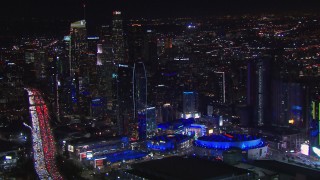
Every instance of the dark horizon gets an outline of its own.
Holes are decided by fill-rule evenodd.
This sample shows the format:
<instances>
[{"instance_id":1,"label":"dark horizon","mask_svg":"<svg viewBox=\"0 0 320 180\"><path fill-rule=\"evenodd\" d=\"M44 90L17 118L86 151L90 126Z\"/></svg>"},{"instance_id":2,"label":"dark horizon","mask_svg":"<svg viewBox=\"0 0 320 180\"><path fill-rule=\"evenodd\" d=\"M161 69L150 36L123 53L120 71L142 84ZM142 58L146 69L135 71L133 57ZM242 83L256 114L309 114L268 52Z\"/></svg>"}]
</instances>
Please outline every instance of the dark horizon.
<instances>
[{"instance_id":1,"label":"dark horizon","mask_svg":"<svg viewBox=\"0 0 320 180\"><path fill-rule=\"evenodd\" d=\"M304 12L316 12L320 10L320 2L315 0L292 0L294 1L286 0L271 0L267 1L251 0L204 0L190 1L148 0L112 0L60 0L50 1L30 0L26 1L22 0L13 0L5 3L0 8L0 18L18 18L61 19L83 19L84 15L83 4L86 4L86 19L95 19L98 21L111 19L112 10L119 10L124 12L124 16L129 19L140 18L156 18L179 17L186 17L205 16L225 14L271 13Z\"/></svg>"},{"instance_id":2,"label":"dark horizon","mask_svg":"<svg viewBox=\"0 0 320 180\"><path fill-rule=\"evenodd\" d=\"M95 36L96 27L103 24L111 24L112 11L117 10L122 11L123 21L142 18L148 19L159 18L177 18L181 17L194 18L212 17L222 15L241 15L245 14L258 15L276 13L274 14L288 15L296 13L318 13L320 9L320 1L312 0L294 0L296 1L282 0L278 3L277 0L263 1L255 0L203 0L191 1L147 0L63 0L48 1L32 0L25 1L23 0L13 0L8 2L4 2L0 9L0 20L2 24L0 31L2 36L17 36L46 34L47 35L60 36L69 32L69 23L73 21L77 21L85 18L88 26L88 33ZM82 5L86 4L85 13Z\"/></svg>"}]
</instances>

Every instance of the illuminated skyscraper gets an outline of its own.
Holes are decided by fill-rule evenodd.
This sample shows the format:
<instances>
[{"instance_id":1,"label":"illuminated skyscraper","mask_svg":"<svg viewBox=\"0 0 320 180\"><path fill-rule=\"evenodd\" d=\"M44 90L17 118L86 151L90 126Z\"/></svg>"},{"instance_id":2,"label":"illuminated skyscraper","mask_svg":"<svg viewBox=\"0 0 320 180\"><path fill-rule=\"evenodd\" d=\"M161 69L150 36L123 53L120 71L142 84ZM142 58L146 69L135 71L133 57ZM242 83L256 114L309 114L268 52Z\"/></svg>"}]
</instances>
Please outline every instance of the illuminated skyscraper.
<instances>
[{"instance_id":1,"label":"illuminated skyscraper","mask_svg":"<svg viewBox=\"0 0 320 180\"><path fill-rule=\"evenodd\" d=\"M192 91L187 91L183 92L183 118L190 118L192 117L197 118L198 110L198 94L196 92Z\"/></svg>"},{"instance_id":2,"label":"illuminated skyscraper","mask_svg":"<svg viewBox=\"0 0 320 180\"><path fill-rule=\"evenodd\" d=\"M37 79L41 79L42 80L46 78L48 74L47 75L48 63L48 56L45 50L39 50L35 53L34 58L35 70L35 74Z\"/></svg>"},{"instance_id":3,"label":"illuminated skyscraper","mask_svg":"<svg viewBox=\"0 0 320 180\"><path fill-rule=\"evenodd\" d=\"M112 37L114 56L114 61L118 64L124 63L125 61L125 52L124 41L123 24L122 20L121 13L120 11L113 11L112 30Z\"/></svg>"},{"instance_id":4,"label":"illuminated skyscraper","mask_svg":"<svg viewBox=\"0 0 320 180\"><path fill-rule=\"evenodd\" d=\"M130 132L131 134L131 128L137 127L135 126L134 125L135 121L134 120L135 112L134 114L133 95L133 67L127 64L119 64L117 69L118 69L116 77L116 89L117 107L116 111L117 117L117 123L119 130L120 131L118 131L120 135L128 135L131 137ZM134 134L133 137L138 138L138 134Z\"/></svg>"},{"instance_id":5,"label":"illuminated skyscraper","mask_svg":"<svg viewBox=\"0 0 320 180\"><path fill-rule=\"evenodd\" d=\"M155 107L147 107L149 108L145 108L145 109L138 112L139 130L139 140L144 140L153 136L154 136L156 128L157 128L156 119L156 111Z\"/></svg>"},{"instance_id":6,"label":"illuminated skyscraper","mask_svg":"<svg viewBox=\"0 0 320 180\"><path fill-rule=\"evenodd\" d=\"M135 123L139 123L138 129L132 128L131 130L133 135L134 134L139 134L139 138L145 139L146 138L147 126L149 123L148 121L150 120L148 116L147 105L147 78L146 71L144 63L140 62L134 64L133 71L133 106Z\"/></svg>"},{"instance_id":7,"label":"illuminated skyscraper","mask_svg":"<svg viewBox=\"0 0 320 180\"><path fill-rule=\"evenodd\" d=\"M97 46L97 64L96 62L98 73L98 90L100 95L106 98L107 108L109 110L113 113L115 112L116 108L115 109L116 103L116 96L115 94L116 90L115 86L117 75L117 66L115 63L114 59L112 39L111 34L111 30L109 26L102 26L100 32L100 41L98 45Z\"/></svg>"},{"instance_id":8,"label":"illuminated skyscraper","mask_svg":"<svg viewBox=\"0 0 320 180\"><path fill-rule=\"evenodd\" d=\"M270 56L265 56L258 59L249 62L248 67L247 96L247 100L248 104L252 109L253 117L252 121L254 126L258 126L269 125L271 122L271 98L272 94L271 85L271 66L272 60Z\"/></svg>"},{"instance_id":9,"label":"illuminated skyscraper","mask_svg":"<svg viewBox=\"0 0 320 180\"><path fill-rule=\"evenodd\" d=\"M272 87L273 91L272 102L273 106L272 113L272 118L273 124L285 126L289 125L293 125L300 128L305 127L306 123L306 119L304 118L305 110L304 104L305 100L305 95L304 90L302 85L298 83L284 82L280 80L273 82Z\"/></svg>"},{"instance_id":10,"label":"illuminated skyscraper","mask_svg":"<svg viewBox=\"0 0 320 180\"><path fill-rule=\"evenodd\" d=\"M79 70L81 62L85 60L87 48L87 39L86 22L85 20L81 20L70 24L70 31L69 56L70 76L74 76L75 73L80 71Z\"/></svg>"},{"instance_id":11,"label":"illuminated skyscraper","mask_svg":"<svg viewBox=\"0 0 320 180\"><path fill-rule=\"evenodd\" d=\"M128 135L131 140L139 140L139 120L148 120L147 110L147 79L145 67L143 63L139 62L132 65L126 64L118 64L117 85L117 100L118 104L117 109L117 123L119 127L119 134ZM148 124L150 122L145 122Z\"/></svg>"},{"instance_id":12,"label":"illuminated skyscraper","mask_svg":"<svg viewBox=\"0 0 320 180\"><path fill-rule=\"evenodd\" d=\"M70 30L69 53L69 57L70 77L71 87L70 91L72 99L74 112L76 112L89 115L89 108L90 110L89 104L90 104L86 96L88 95L89 77L89 72L88 57L87 53L88 49L87 37L86 22L85 20L81 20L70 24Z\"/></svg>"},{"instance_id":13,"label":"illuminated skyscraper","mask_svg":"<svg viewBox=\"0 0 320 180\"><path fill-rule=\"evenodd\" d=\"M133 85L133 95L134 109L136 115L139 111L140 111L144 110L147 106L147 79L146 70L144 64L145 63L140 62L134 64L134 70L133 68L134 73L133 80L134 84Z\"/></svg>"},{"instance_id":14,"label":"illuminated skyscraper","mask_svg":"<svg viewBox=\"0 0 320 180\"><path fill-rule=\"evenodd\" d=\"M128 43L129 49L129 60L132 62L137 62L142 61L143 51L143 43L144 39L143 28L141 24L133 24L130 26L129 27Z\"/></svg>"},{"instance_id":15,"label":"illuminated skyscraper","mask_svg":"<svg viewBox=\"0 0 320 180\"><path fill-rule=\"evenodd\" d=\"M155 73L158 67L158 63L157 46L157 39L155 31L150 29L147 29L146 31L146 35L144 39L143 52L143 58L149 74L151 74Z\"/></svg>"},{"instance_id":16,"label":"illuminated skyscraper","mask_svg":"<svg viewBox=\"0 0 320 180\"><path fill-rule=\"evenodd\" d=\"M225 77L225 73L223 72L215 72L215 76L216 84L219 86L215 89L217 89L217 93L216 91L218 97L217 99L219 103L226 103L226 88Z\"/></svg>"}]
</instances>

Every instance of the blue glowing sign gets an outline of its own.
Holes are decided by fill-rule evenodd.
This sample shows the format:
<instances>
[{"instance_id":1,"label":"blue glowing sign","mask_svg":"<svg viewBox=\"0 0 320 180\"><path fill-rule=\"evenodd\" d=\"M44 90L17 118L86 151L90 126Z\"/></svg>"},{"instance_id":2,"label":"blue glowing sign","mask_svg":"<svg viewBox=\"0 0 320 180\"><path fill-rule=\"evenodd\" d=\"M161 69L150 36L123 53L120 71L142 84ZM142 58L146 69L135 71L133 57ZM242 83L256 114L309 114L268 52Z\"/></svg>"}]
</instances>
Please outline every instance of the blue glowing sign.
<instances>
[{"instance_id":1,"label":"blue glowing sign","mask_svg":"<svg viewBox=\"0 0 320 180\"><path fill-rule=\"evenodd\" d=\"M292 106L292 110L302 110L302 107L300 106Z\"/></svg>"},{"instance_id":2,"label":"blue glowing sign","mask_svg":"<svg viewBox=\"0 0 320 180\"><path fill-rule=\"evenodd\" d=\"M62 40L66 41L70 41L71 40L71 36L64 36L64 39Z\"/></svg>"}]
</instances>

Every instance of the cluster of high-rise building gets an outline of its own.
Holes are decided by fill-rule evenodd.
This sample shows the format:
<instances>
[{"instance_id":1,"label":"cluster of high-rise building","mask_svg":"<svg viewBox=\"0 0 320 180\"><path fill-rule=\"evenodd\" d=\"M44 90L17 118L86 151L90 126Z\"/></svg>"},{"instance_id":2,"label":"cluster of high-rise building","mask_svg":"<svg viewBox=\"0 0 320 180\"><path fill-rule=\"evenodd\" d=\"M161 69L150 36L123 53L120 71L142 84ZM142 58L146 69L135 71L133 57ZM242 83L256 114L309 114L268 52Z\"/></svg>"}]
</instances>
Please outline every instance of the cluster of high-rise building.
<instances>
[{"instance_id":1,"label":"cluster of high-rise building","mask_svg":"<svg viewBox=\"0 0 320 180\"><path fill-rule=\"evenodd\" d=\"M45 93L51 114L59 132L66 126L72 130L72 136L84 136L88 133L94 137L124 135L131 142L139 142L155 138L160 137L168 132L180 132L185 135L192 134L188 129L208 135L231 132L235 134L242 130L262 135L271 134L276 131L274 127L295 130L285 135L281 134L282 140L274 140L274 146L284 150L299 149L301 141L308 144L309 152L315 156L320 156L314 148L320 148L319 123L320 119L319 80L319 49L318 28L320 24L315 16L283 16L241 16L237 17L223 16L216 18L199 19L195 18L143 19L125 20L121 11L113 11L111 24L99 26L95 35L89 35L89 28L85 19L70 23L67 34L63 37L55 38L35 37L21 38L12 46L0 49L0 86L1 128L15 121L27 118L25 101L19 103L19 99L24 99L23 87L27 85L36 86ZM182 131L181 119L193 119L194 124ZM158 130L158 123L171 124L172 129ZM6 115L12 111L11 116Z\"/></svg>"}]
</instances>

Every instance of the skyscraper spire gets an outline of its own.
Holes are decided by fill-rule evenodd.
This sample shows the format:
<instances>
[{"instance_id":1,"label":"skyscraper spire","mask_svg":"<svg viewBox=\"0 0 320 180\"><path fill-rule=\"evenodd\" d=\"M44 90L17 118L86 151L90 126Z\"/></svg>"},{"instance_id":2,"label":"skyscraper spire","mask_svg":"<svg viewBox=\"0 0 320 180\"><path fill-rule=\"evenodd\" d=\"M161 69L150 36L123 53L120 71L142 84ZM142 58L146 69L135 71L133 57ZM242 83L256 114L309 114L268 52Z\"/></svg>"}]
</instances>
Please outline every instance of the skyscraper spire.
<instances>
[{"instance_id":1,"label":"skyscraper spire","mask_svg":"<svg viewBox=\"0 0 320 180\"><path fill-rule=\"evenodd\" d=\"M86 5L84 1L83 4L83 15L84 15L83 19L86 20Z\"/></svg>"}]
</instances>

